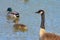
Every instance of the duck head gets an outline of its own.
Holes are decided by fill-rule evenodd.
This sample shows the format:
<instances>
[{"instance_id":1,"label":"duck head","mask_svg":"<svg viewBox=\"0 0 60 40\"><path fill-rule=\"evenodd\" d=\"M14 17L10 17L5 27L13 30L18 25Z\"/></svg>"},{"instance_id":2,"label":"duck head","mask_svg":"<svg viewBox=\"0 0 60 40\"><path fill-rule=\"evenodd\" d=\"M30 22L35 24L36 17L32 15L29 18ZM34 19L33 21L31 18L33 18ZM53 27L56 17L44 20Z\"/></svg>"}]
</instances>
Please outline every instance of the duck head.
<instances>
[{"instance_id":1,"label":"duck head","mask_svg":"<svg viewBox=\"0 0 60 40\"><path fill-rule=\"evenodd\" d=\"M7 11L11 12L12 10L12 8L10 7L6 9L8 10Z\"/></svg>"},{"instance_id":2,"label":"duck head","mask_svg":"<svg viewBox=\"0 0 60 40\"><path fill-rule=\"evenodd\" d=\"M19 13L15 12L10 13L17 18L19 17Z\"/></svg>"},{"instance_id":3,"label":"duck head","mask_svg":"<svg viewBox=\"0 0 60 40\"><path fill-rule=\"evenodd\" d=\"M14 21L19 20L20 15L18 14L20 13L14 12L9 12L7 15L7 20L12 20L14 23Z\"/></svg>"}]
</instances>

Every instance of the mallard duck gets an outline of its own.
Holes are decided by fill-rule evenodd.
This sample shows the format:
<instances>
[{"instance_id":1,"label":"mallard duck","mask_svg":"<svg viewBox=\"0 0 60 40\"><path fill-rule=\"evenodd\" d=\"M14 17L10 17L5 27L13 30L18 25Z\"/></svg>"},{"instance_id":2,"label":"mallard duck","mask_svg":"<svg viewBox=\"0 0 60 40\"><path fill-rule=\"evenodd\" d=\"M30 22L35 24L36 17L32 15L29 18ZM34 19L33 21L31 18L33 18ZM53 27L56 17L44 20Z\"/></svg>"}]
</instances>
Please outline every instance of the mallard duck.
<instances>
[{"instance_id":1,"label":"mallard duck","mask_svg":"<svg viewBox=\"0 0 60 40\"><path fill-rule=\"evenodd\" d=\"M60 35L58 35L53 33L49 33L45 31L45 14L44 10L40 10L34 13L36 13L41 14L41 23L39 35L40 36L40 40L60 40Z\"/></svg>"},{"instance_id":2,"label":"mallard duck","mask_svg":"<svg viewBox=\"0 0 60 40\"><path fill-rule=\"evenodd\" d=\"M12 8L9 7L7 10L8 14L7 12L7 20L13 20L13 22L16 18L20 18L18 17L20 16L18 12L14 12L13 13Z\"/></svg>"},{"instance_id":3,"label":"mallard duck","mask_svg":"<svg viewBox=\"0 0 60 40\"><path fill-rule=\"evenodd\" d=\"M7 16L8 21L9 20L13 20L14 25L13 26L15 31L20 31L24 32L27 31L27 26L23 24L20 24L19 21L20 16L18 12L14 12L13 13L12 8L8 8L7 11L8 11Z\"/></svg>"}]
</instances>

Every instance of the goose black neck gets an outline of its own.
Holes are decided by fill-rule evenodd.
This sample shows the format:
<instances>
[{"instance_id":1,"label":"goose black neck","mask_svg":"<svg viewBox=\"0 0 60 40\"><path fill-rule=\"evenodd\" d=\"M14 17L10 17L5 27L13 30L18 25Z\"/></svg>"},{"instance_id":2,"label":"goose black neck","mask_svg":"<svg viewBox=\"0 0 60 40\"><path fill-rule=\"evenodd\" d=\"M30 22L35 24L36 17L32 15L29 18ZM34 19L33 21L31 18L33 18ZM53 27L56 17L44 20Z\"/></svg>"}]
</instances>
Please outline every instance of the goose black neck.
<instances>
[{"instance_id":1,"label":"goose black neck","mask_svg":"<svg viewBox=\"0 0 60 40\"><path fill-rule=\"evenodd\" d=\"M45 14L43 14L45 13L41 14L41 27L40 25L41 28L45 29Z\"/></svg>"}]
</instances>

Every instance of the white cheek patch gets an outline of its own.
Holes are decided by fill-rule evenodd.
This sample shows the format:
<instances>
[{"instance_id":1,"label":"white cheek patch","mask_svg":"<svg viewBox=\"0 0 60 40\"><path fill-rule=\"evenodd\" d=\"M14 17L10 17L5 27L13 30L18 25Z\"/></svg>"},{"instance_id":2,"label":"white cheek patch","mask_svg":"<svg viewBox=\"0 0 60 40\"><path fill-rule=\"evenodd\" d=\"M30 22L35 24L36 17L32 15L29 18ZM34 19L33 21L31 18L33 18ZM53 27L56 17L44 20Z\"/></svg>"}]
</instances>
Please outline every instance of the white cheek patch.
<instances>
[{"instance_id":1,"label":"white cheek patch","mask_svg":"<svg viewBox=\"0 0 60 40\"><path fill-rule=\"evenodd\" d=\"M42 12L41 10L40 14L44 13Z\"/></svg>"}]
</instances>

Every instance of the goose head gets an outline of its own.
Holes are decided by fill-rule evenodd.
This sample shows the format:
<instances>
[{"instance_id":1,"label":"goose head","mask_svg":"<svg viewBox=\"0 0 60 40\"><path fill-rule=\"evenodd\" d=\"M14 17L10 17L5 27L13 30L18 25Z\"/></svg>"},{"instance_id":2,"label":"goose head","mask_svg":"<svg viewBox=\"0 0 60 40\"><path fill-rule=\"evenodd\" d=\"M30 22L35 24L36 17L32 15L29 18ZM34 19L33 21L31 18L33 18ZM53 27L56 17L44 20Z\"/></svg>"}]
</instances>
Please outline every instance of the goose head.
<instances>
[{"instance_id":1,"label":"goose head","mask_svg":"<svg viewBox=\"0 0 60 40\"><path fill-rule=\"evenodd\" d=\"M40 31L39 34L41 38L45 33L45 19L44 10L40 10L34 13L36 13L41 14L41 22Z\"/></svg>"},{"instance_id":2,"label":"goose head","mask_svg":"<svg viewBox=\"0 0 60 40\"><path fill-rule=\"evenodd\" d=\"M34 13L42 14L40 15L44 14L44 10L39 10L36 12Z\"/></svg>"}]
</instances>

